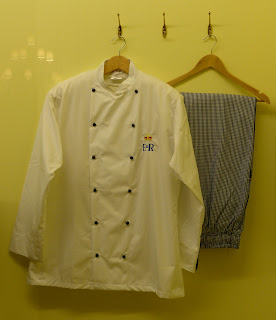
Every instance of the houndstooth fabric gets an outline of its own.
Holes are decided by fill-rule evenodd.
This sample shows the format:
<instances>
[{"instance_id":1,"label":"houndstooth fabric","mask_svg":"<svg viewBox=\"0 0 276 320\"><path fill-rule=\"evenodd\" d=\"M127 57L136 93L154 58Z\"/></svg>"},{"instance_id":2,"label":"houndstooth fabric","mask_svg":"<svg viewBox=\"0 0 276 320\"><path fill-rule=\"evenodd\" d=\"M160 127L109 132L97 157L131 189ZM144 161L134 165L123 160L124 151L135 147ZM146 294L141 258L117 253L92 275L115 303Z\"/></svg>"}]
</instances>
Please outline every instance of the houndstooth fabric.
<instances>
[{"instance_id":1,"label":"houndstooth fabric","mask_svg":"<svg viewBox=\"0 0 276 320\"><path fill-rule=\"evenodd\" d=\"M248 202L251 178L254 146L256 103L256 98L245 96L229 94L199 93L181 93L184 97L197 164L205 207L205 217L202 229L201 242L201 248L239 248L241 234L244 226L245 210Z\"/></svg>"}]
</instances>

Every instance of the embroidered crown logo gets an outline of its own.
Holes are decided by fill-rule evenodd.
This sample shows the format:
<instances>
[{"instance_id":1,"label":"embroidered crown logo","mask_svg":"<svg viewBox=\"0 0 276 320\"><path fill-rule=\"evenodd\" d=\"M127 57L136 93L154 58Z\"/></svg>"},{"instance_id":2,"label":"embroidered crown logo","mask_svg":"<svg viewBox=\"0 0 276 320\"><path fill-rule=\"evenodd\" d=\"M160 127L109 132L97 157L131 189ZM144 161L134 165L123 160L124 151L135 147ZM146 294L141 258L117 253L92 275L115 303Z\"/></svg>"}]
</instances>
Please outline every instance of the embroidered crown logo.
<instances>
[{"instance_id":1,"label":"embroidered crown logo","mask_svg":"<svg viewBox=\"0 0 276 320\"><path fill-rule=\"evenodd\" d=\"M146 143L144 144L143 145L143 151L153 151L154 145L155 144L150 143ZM148 133L147 136L144 136L144 140L152 140L152 135L151 137Z\"/></svg>"},{"instance_id":2,"label":"embroidered crown logo","mask_svg":"<svg viewBox=\"0 0 276 320\"><path fill-rule=\"evenodd\" d=\"M152 140L152 137L148 135L143 138L146 140Z\"/></svg>"}]
</instances>

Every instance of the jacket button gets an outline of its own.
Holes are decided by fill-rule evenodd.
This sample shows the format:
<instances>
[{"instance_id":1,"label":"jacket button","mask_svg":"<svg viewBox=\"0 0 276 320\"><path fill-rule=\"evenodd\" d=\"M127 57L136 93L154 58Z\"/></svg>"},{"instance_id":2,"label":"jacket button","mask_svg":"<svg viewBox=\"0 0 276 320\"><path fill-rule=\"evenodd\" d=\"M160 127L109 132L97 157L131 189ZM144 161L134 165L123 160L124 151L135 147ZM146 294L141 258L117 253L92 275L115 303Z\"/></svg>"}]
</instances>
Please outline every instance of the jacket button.
<instances>
[{"instance_id":1,"label":"jacket button","mask_svg":"<svg viewBox=\"0 0 276 320\"><path fill-rule=\"evenodd\" d=\"M133 160L133 156L130 156L130 159Z\"/></svg>"},{"instance_id":2,"label":"jacket button","mask_svg":"<svg viewBox=\"0 0 276 320\"><path fill-rule=\"evenodd\" d=\"M93 154L92 159L96 159L96 156L94 155Z\"/></svg>"},{"instance_id":3,"label":"jacket button","mask_svg":"<svg viewBox=\"0 0 276 320\"><path fill-rule=\"evenodd\" d=\"M135 91L136 95L138 92L137 88Z\"/></svg>"},{"instance_id":4,"label":"jacket button","mask_svg":"<svg viewBox=\"0 0 276 320\"><path fill-rule=\"evenodd\" d=\"M133 191L130 189L129 188L128 193L131 193Z\"/></svg>"},{"instance_id":5,"label":"jacket button","mask_svg":"<svg viewBox=\"0 0 276 320\"><path fill-rule=\"evenodd\" d=\"M99 222L96 220L94 222L95 225L98 225Z\"/></svg>"},{"instance_id":6,"label":"jacket button","mask_svg":"<svg viewBox=\"0 0 276 320\"><path fill-rule=\"evenodd\" d=\"M95 192L97 192L97 189L95 188L92 190Z\"/></svg>"},{"instance_id":7,"label":"jacket button","mask_svg":"<svg viewBox=\"0 0 276 320\"><path fill-rule=\"evenodd\" d=\"M96 123L93 123L94 128L96 125Z\"/></svg>"},{"instance_id":8,"label":"jacket button","mask_svg":"<svg viewBox=\"0 0 276 320\"><path fill-rule=\"evenodd\" d=\"M97 257L98 259L99 255L98 252L97 254L96 252L95 257Z\"/></svg>"},{"instance_id":9,"label":"jacket button","mask_svg":"<svg viewBox=\"0 0 276 320\"><path fill-rule=\"evenodd\" d=\"M95 92L97 90L94 88L92 88L92 92Z\"/></svg>"},{"instance_id":10,"label":"jacket button","mask_svg":"<svg viewBox=\"0 0 276 320\"><path fill-rule=\"evenodd\" d=\"M125 224L128 225L131 223L128 221L126 221Z\"/></svg>"},{"instance_id":11,"label":"jacket button","mask_svg":"<svg viewBox=\"0 0 276 320\"><path fill-rule=\"evenodd\" d=\"M132 127L135 127L135 124L133 122Z\"/></svg>"},{"instance_id":12,"label":"jacket button","mask_svg":"<svg viewBox=\"0 0 276 320\"><path fill-rule=\"evenodd\" d=\"M125 259L126 257L126 255L122 255L122 258Z\"/></svg>"}]
</instances>

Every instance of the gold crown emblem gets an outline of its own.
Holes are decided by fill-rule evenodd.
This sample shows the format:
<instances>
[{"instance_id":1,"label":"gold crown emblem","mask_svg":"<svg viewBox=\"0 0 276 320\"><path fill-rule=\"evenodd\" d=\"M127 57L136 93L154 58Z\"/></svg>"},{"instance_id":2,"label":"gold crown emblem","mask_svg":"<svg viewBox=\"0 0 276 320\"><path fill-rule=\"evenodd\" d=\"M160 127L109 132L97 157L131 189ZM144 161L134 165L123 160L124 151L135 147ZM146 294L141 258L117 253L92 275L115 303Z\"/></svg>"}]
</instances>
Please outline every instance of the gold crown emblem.
<instances>
[{"instance_id":1,"label":"gold crown emblem","mask_svg":"<svg viewBox=\"0 0 276 320\"><path fill-rule=\"evenodd\" d=\"M146 140L152 140L152 137L148 135L143 138Z\"/></svg>"}]
</instances>

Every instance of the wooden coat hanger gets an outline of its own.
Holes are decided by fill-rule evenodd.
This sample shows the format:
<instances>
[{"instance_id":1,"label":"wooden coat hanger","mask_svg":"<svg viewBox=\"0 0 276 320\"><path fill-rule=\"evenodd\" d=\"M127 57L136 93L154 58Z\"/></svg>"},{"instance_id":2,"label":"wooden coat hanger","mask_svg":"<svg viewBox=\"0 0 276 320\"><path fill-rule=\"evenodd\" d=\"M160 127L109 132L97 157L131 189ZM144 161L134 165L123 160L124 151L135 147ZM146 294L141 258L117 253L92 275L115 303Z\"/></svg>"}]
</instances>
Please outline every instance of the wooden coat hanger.
<instances>
[{"instance_id":1,"label":"wooden coat hanger","mask_svg":"<svg viewBox=\"0 0 276 320\"><path fill-rule=\"evenodd\" d=\"M119 27L118 28L118 36L113 39L112 40L112 41L117 38L122 39L123 39L125 43L119 50L119 56L114 56L105 62L104 67L104 75L105 75L118 69L122 70L123 71L128 74L129 72L129 70L130 60L125 57L120 55L120 52L122 48L126 45L126 41L122 36L122 28L120 24L120 21L119 14L117 14L118 16Z\"/></svg>"},{"instance_id":2,"label":"wooden coat hanger","mask_svg":"<svg viewBox=\"0 0 276 320\"><path fill-rule=\"evenodd\" d=\"M118 20L119 24L118 29L118 36L112 39L112 41L117 38L122 39L123 39L125 43L119 50L119 54L118 56L114 56L105 62L104 67L104 75L105 75L118 69L122 70L123 71L128 74L129 72L129 70L130 60L125 57L120 55L120 52L122 48L126 45L126 41L124 37L122 37L122 27L121 27L119 14L117 14L118 16Z\"/></svg>"},{"instance_id":3,"label":"wooden coat hanger","mask_svg":"<svg viewBox=\"0 0 276 320\"><path fill-rule=\"evenodd\" d=\"M104 75L105 75L118 69L119 69L125 72L125 73L129 73L129 70L130 60L125 57L120 55L120 52L122 48L126 45L126 40L121 36L118 36L111 40L113 40L117 38L122 39L125 41L125 43L119 50L119 54L118 56L114 56L105 62L104 69Z\"/></svg>"},{"instance_id":4,"label":"wooden coat hanger","mask_svg":"<svg viewBox=\"0 0 276 320\"><path fill-rule=\"evenodd\" d=\"M130 60L126 58L123 56L115 56L106 61L106 62L104 66L104 75L105 75L119 69L123 71L128 74L129 72L129 68Z\"/></svg>"},{"instance_id":5,"label":"wooden coat hanger","mask_svg":"<svg viewBox=\"0 0 276 320\"><path fill-rule=\"evenodd\" d=\"M248 84L231 74L225 67L221 59L217 55L212 54L212 50L216 44L212 47L211 54L207 55L200 59L194 68L188 72L168 82L169 85L173 86L187 79L188 79L206 69L211 68L215 69L217 71L233 81L250 92L255 96L259 98L260 100L257 99L258 102L265 102L270 104L270 100L267 95L254 88ZM217 40L215 36L212 34L207 36L204 40L208 37L213 36Z\"/></svg>"}]
</instances>

